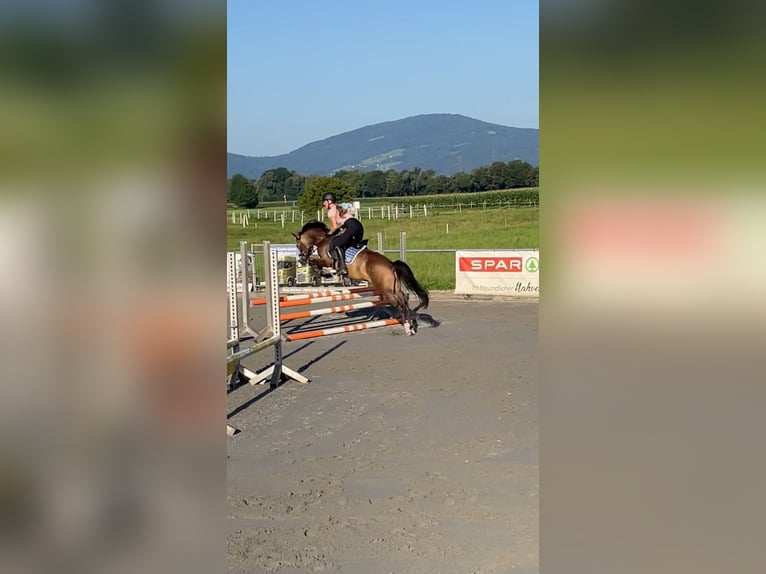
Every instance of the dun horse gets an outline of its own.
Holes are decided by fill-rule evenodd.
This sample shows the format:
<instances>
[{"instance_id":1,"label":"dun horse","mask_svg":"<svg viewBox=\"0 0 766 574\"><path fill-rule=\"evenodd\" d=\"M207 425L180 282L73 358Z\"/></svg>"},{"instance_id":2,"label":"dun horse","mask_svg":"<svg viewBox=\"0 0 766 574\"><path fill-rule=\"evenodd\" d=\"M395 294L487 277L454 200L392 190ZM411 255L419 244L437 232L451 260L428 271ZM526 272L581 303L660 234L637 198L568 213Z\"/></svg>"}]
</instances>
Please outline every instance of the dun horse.
<instances>
[{"instance_id":1,"label":"dun horse","mask_svg":"<svg viewBox=\"0 0 766 574\"><path fill-rule=\"evenodd\" d=\"M405 262L398 260L393 262L379 253L366 248L360 251L352 263L347 264L348 277L352 279L368 281L399 311L406 335L414 335L417 330L416 311L429 305L429 293L417 282L410 268ZM308 262L317 267L333 267L333 262L328 250L331 238L329 229L322 221L313 221L305 224L299 233L294 235L302 264ZM411 310L408 303L408 290L419 298L419 304ZM317 257L311 258L316 253Z\"/></svg>"}]
</instances>

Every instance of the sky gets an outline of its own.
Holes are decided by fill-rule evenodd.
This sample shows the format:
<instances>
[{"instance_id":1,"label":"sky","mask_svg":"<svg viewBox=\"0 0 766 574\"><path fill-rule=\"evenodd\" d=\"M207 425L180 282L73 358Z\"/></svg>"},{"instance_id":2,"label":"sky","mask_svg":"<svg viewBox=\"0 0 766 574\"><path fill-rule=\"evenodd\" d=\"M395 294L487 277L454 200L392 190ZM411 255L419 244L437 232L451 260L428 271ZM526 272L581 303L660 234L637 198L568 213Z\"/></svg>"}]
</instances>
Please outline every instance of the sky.
<instances>
[{"instance_id":1,"label":"sky","mask_svg":"<svg viewBox=\"0 0 766 574\"><path fill-rule=\"evenodd\" d=\"M538 0L391 0L373 3L362 0L283 0L275 1L227 0L227 102L228 152L251 156L269 156L287 153L307 144L365 126L428 113L451 113L512 127L539 128L538 79L539 45Z\"/></svg>"}]
</instances>

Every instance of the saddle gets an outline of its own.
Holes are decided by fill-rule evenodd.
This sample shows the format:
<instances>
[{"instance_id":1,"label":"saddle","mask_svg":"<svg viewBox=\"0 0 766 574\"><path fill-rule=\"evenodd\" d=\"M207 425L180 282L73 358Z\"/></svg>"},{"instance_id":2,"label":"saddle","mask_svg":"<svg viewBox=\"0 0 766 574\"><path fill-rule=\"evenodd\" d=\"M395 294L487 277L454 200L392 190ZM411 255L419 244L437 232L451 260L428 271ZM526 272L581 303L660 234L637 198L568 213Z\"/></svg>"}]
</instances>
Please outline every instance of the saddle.
<instances>
[{"instance_id":1,"label":"saddle","mask_svg":"<svg viewBox=\"0 0 766 574\"><path fill-rule=\"evenodd\" d=\"M369 240L365 239L359 242L358 242L352 246L350 246L345 249L344 258L346 265L352 264L358 254L367 248L367 244Z\"/></svg>"}]
</instances>

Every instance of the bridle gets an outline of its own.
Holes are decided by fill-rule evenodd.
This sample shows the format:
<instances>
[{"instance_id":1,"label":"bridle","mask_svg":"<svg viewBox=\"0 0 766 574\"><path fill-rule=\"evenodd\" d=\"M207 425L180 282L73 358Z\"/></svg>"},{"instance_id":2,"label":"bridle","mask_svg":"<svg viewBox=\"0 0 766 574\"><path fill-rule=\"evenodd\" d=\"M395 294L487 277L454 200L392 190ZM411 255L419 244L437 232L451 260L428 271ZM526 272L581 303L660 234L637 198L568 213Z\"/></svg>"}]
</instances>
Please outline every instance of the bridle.
<instances>
[{"instance_id":1,"label":"bridle","mask_svg":"<svg viewBox=\"0 0 766 574\"><path fill-rule=\"evenodd\" d=\"M318 253L318 246L315 244L306 245L298 239L297 244L299 245L298 249L299 253L299 258L302 264L306 264L311 258L313 254Z\"/></svg>"}]
</instances>

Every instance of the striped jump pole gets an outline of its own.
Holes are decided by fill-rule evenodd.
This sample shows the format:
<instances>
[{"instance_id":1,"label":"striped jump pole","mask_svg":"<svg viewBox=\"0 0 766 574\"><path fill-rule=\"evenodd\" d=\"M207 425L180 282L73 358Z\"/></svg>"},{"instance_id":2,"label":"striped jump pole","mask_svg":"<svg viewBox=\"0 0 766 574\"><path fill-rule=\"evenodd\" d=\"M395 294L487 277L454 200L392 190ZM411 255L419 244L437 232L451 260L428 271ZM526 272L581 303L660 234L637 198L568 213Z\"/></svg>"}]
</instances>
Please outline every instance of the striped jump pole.
<instances>
[{"instance_id":1,"label":"striped jump pole","mask_svg":"<svg viewBox=\"0 0 766 574\"><path fill-rule=\"evenodd\" d=\"M285 308L322 303L326 303L340 301L365 298L365 296L378 295L375 291L370 291L366 293L351 293L320 297L312 297L295 300L284 301L279 303L279 308Z\"/></svg>"},{"instance_id":2,"label":"striped jump pole","mask_svg":"<svg viewBox=\"0 0 766 574\"><path fill-rule=\"evenodd\" d=\"M323 297L337 297L343 295L349 295L354 294L359 295L366 294L364 295L380 294L374 288L366 287L362 287L343 291L335 290L323 290L311 291L280 296L279 299L280 302L291 301L304 301L307 299L315 299ZM250 300L250 304L254 306L266 304L267 298L255 298ZM316 300L315 302L325 302L330 301L330 299ZM355 297L345 297L348 298L357 298ZM333 299L337 301L342 299Z\"/></svg>"},{"instance_id":3,"label":"striped jump pole","mask_svg":"<svg viewBox=\"0 0 766 574\"><path fill-rule=\"evenodd\" d=\"M352 310L375 307L385 305L389 305L389 302L380 300L382 301L372 301L326 308L304 311L300 311L281 315L281 321L285 321L294 319L311 317L326 314L337 313L341 313Z\"/></svg>"},{"instance_id":4,"label":"striped jump pole","mask_svg":"<svg viewBox=\"0 0 766 574\"><path fill-rule=\"evenodd\" d=\"M400 319L387 319L358 324L312 331L286 335L287 341L294 341L319 337L327 335L338 334L391 325L400 324Z\"/></svg>"}]
</instances>

